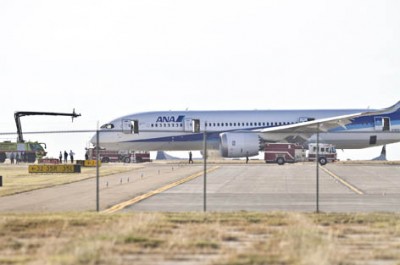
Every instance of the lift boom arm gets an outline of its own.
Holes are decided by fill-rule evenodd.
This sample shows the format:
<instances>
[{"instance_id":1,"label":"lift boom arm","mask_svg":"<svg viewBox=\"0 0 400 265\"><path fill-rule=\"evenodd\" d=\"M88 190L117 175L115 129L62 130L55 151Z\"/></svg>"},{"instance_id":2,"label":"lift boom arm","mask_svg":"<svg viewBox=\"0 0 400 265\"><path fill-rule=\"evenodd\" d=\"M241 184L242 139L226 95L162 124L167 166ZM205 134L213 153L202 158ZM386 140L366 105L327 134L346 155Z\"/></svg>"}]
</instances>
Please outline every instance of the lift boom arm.
<instances>
[{"instance_id":1,"label":"lift boom arm","mask_svg":"<svg viewBox=\"0 0 400 265\"><path fill-rule=\"evenodd\" d=\"M22 131L21 123L20 121L20 117L26 116L39 115L61 116L68 116L72 117L72 122L74 118L81 116L81 114L79 114L75 113L75 108L72 113L65 113L47 112L43 112L23 111L18 111L14 113L14 116L16 124L18 137L17 142L24 142Z\"/></svg>"}]
</instances>

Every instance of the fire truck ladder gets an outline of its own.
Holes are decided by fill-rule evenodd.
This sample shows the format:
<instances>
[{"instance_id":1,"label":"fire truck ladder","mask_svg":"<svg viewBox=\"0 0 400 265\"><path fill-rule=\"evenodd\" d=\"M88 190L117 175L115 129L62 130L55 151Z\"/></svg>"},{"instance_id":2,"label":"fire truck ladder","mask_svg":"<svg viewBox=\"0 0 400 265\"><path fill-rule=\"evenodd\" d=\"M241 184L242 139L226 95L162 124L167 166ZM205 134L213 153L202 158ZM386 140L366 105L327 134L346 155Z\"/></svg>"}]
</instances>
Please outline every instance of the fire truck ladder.
<instances>
[{"instance_id":1,"label":"fire truck ladder","mask_svg":"<svg viewBox=\"0 0 400 265\"><path fill-rule=\"evenodd\" d=\"M16 124L18 137L17 142L22 143L24 142L22 131L21 123L20 121L20 117L36 115L41 115L60 116L68 116L72 117L72 123L74 118L81 116L81 114L77 114L75 111L75 109L74 108L72 113L64 113L48 112L44 112L24 111L18 111L14 113L14 116Z\"/></svg>"}]
</instances>

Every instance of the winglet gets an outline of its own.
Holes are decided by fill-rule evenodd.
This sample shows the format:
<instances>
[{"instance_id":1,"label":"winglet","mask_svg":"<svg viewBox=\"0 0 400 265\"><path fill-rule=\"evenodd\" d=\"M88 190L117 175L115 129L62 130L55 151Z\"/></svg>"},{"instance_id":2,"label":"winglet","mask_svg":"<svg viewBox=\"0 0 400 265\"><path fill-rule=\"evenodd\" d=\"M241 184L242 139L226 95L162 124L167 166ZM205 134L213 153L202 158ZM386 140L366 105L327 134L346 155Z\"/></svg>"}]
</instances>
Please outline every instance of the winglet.
<instances>
[{"instance_id":1,"label":"winglet","mask_svg":"<svg viewBox=\"0 0 400 265\"><path fill-rule=\"evenodd\" d=\"M379 110L367 112L362 115L366 115L369 116L372 115L378 115L382 114L391 113L398 111L400 108L400 101L397 102L397 103L387 108L384 108Z\"/></svg>"},{"instance_id":2,"label":"winglet","mask_svg":"<svg viewBox=\"0 0 400 265\"><path fill-rule=\"evenodd\" d=\"M400 109L400 101L397 102L397 103L392 106L385 109L382 109L383 112L384 110L386 114L386 112L389 113L394 112Z\"/></svg>"}]
</instances>

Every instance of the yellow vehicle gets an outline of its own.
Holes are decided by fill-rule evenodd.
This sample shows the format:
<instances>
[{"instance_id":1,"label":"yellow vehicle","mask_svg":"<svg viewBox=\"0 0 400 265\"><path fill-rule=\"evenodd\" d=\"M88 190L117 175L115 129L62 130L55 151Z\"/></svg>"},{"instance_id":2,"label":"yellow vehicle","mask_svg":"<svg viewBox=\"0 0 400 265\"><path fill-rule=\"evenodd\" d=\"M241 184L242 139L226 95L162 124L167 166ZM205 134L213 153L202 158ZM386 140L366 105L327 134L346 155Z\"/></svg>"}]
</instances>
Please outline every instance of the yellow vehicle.
<instances>
[{"instance_id":1,"label":"yellow vehicle","mask_svg":"<svg viewBox=\"0 0 400 265\"><path fill-rule=\"evenodd\" d=\"M35 115L40 115L63 116L69 116L73 118L71 119L81 116L81 114L76 114L74 109L72 113L41 112L23 111L19 111L14 113L15 123L16 121L17 131L18 137L17 142L13 142L9 141L0 142L0 163L4 163L7 158L12 160L32 163L39 159L43 158L47 153L45 150L46 148L46 144L37 142L25 142L23 138L22 129L20 119L20 117Z\"/></svg>"},{"instance_id":2,"label":"yellow vehicle","mask_svg":"<svg viewBox=\"0 0 400 265\"><path fill-rule=\"evenodd\" d=\"M45 143L33 142L28 142L18 143L9 141L0 142L0 163L4 163L7 158L11 159L12 158L19 161L33 163L36 159L40 159L48 153L45 151L46 147Z\"/></svg>"}]
</instances>

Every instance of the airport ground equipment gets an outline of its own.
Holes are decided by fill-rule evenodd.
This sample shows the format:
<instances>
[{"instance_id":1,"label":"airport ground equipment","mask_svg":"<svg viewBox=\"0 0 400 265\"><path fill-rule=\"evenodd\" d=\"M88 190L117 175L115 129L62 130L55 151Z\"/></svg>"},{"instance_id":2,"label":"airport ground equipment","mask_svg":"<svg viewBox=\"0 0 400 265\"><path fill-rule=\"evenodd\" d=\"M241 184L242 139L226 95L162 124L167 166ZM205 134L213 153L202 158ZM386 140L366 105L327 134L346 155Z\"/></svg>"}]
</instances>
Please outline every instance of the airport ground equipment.
<instances>
[{"instance_id":1,"label":"airport ground equipment","mask_svg":"<svg viewBox=\"0 0 400 265\"><path fill-rule=\"evenodd\" d=\"M99 152L100 161L104 163L114 162L135 163L150 162L150 153L148 152L135 151L117 150L112 150L100 149ZM90 148L88 149L87 150L87 156L89 160L96 160L97 155L96 148Z\"/></svg>"},{"instance_id":2,"label":"airport ground equipment","mask_svg":"<svg viewBox=\"0 0 400 265\"><path fill-rule=\"evenodd\" d=\"M318 159L318 160L321 165L326 165L324 164L332 162L337 161L337 154L335 146L331 144L319 143L318 145L315 143L310 143L308 146L308 151L307 160L310 161L315 161L317 158L317 146L319 146Z\"/></svg>"},{"instance_id":3,"label":"airport ground equipment","mask_svg":"<svg viewBox=\"0 0 400 265\"><path fill-rule=\"evenodd\" d=\"M315 161L317 154L317 144L313 143L308 145L308 151L301 145L290 143L266 143L264 150L264 159L266 163L276 163L280 165L284 165L286 163L291 163L309 161ZM329 162L333 162L337 160L337 154L334 145L321 143L319 146L318 160L321 165L324 165Z\"/></svg>"},{"instance_id":4,"label":"airport ground equipment","mask_svg":"<svg viewBox=\"0 0 400 265\"><path fill-rule=\"evenodd\" d=\"M45 150L46 146L44 143L34 142L28 142L18 143L9 141L0 142L0 163L4 163L7 158L13 158L14 161L19 162L26 162L33 163L36 159L40 159L47 154Z\"/></svg>"},{"instance_id":5,"label":"airport ground equipment","mask_svg":"<svg viewBox=\"0 0 400 265\"><path fill-rule=\"evenodd\" d=\"M55 116L69 116L73 118L71 119L81 116L81 114L77 114L74 109L72 113L43 112L27 111L18 111L14 113L14 118L16 123L17 131L17 142L8 141L0 142L0 163L4 163L7 158L12 158L16 161L33 163L37 159L41 159L48 153L44 150L46 149L46 144L35 141L30 141L26 142L23 138L22 128L20 118L26 116L40 115Z\"/></svg>"}]
</instances>

